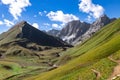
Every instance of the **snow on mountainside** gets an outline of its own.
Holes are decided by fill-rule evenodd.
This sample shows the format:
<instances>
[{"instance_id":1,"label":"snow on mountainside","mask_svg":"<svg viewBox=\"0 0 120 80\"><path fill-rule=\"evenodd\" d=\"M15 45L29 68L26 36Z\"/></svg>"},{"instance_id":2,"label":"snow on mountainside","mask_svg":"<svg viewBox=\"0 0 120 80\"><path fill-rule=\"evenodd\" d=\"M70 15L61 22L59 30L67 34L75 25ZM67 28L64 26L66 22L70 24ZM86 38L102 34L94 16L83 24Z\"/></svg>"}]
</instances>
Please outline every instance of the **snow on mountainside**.
<instances>
[{"instance_id":1,"label":"snow on mountainside","mask_svg":"<svg viewBox=\"0 0 120 80\"><path fill-rule=\"evenodd\" d=\"M67 24L60 32L58 36L59 37L68 43L71 44L75 41L73 40L77 40L75 39L83 34L89 29L90 25L90 24L83 22L81 22L78 20L74 21L72 21Z\"/></svg>"},{"instance_id":2,"label":"snow on mountainside","mask_svg":"<svg viewBox=\"0 0 120 80\"><path fill-rule=\"evenodd\" d=\"M66 26L58 33L53 34L55 33L51 33L54 31L48 31L51 32L47 34L51 34L50 33L54 36L56 36L60 38L70 44L75 45L80 43L90 38L93 34L99 30L104 26L110 23L115 20L117 19L115 18L110 19L107 15L103 14L105 15L103 15L94 22L91 24L84 22L82 22L78 20L72 21L66 24Z\"/></svg>"},{"instance_id":3,"label":"snow on mountainside","mask_svg":"<svg viewBox=\"0 0 120 80\"><path fill-rule=\"evenodd\" d=\"M91 37L96 32L101 29L104 26L112 22L112 21L116 20L116 18L112 18L111 20L107 15L103 15L98 19L90 25L90 28L81 36L77 38L77 39L73 42L74 44L78 44L84 41L84 40L86 40ZM78 43L78 42L80 42Z\"/></svg>"}]
</instances>

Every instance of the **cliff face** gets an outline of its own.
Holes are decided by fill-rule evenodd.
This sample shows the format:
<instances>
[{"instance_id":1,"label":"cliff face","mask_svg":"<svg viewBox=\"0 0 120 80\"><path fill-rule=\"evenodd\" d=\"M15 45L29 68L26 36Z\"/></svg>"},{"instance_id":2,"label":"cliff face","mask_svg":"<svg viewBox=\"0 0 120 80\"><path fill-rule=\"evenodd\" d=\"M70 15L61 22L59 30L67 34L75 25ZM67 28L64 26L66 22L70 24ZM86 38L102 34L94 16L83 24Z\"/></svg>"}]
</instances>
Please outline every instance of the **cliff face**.
<instances>
[{"instance_id":1,"label":"cliff face","mask_svg":"<svg viewBox=\"0 0 120 80\"><path fill-rule=\"evenodd\" d=\"M101 17L96 20L96 21L91 24L86 23L84 22L80 22L79 20L68 22L70 23L67 23L65 27L58 33L53 35L54 37L54 35L61 38L62 40L70 44L75 45L80 43L88 39L89 38L95 33L99 30L104 26L110 23L115 20L117 19L115 18L113 18L111 19L105 15L102 15Z\"/></svg>"},{"instance_id":2,"label":"cliff face","mask_svg":"<svg viewBox=\"0 0 120 80\"><path fill-rule=\"evenodd\" d=\"M58 38L56 38L52 36L48 35L45 33L35 28L26 22L24 21L21 22L17 24L9 30L6 32L0 35L1 44L4 43L6 43L18 40L23 41L26 45L26 42L32 42L38 44L42 46L54 46L52 47L56 46L58 47L63 46L64 47L65 46L69 46L69 45L60 39Z\"/></svg>"},{"instance_id":3,"label":"cliff face","mask_svg":"<svg viewBox=\"0 0 120 80\"><path fill-rule=\"evenodd\" d=\"M85 40L86 40L92 36L92 35L98 31L103 27L108 24L114 21L115 20L117 19L115 18L113 18L111 19L105 15L102 16L90 25L90 27L82 36L77 38L74 43L75 45L76 43L78 44L84 41ZM79 43L77 43L77 42L78 42Z\"/></svg>"},{"instance_id":4,"label":"cliff face","mask_svg":"<svg viewBox=\"0 0 120 80\"><path fill-rule=\"evenodd\" d=\"M76 39L82 35L89 29L90 25L90 24L84 22L80 22L79 20L77 21L73 21L68 23L60 32L58 36L65 41L70 44L72 44Z\"/></svg>"}]
</instances>

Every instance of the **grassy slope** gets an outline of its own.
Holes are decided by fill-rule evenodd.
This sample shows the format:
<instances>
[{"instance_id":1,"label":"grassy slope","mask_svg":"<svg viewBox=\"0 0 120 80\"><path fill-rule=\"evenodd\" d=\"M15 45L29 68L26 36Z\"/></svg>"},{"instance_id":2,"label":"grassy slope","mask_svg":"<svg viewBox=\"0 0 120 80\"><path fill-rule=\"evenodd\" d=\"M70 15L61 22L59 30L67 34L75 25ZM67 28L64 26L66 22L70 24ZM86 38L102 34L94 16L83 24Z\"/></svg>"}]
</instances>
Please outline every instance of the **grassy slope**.
<instances>
[{"instance_id":1,"label":"grassy slope","mask_svg":"<svg viewBox=\"0 0 120 80\"><path fill-rule=\"evenodd\" d=\"M58 53L62 51L64 49L60 48L54 48L54 47L50 49L42 51L31 51L22 47L18 46L11 46L7 51L6 48L0 48L0 51L5 51L7 52L1 54L5 54L8 55L3 57L5 58L0 58L0 80L4 80L3 79L9 80L5 78L7 78L12 77L9 79L14 80L19 80L17 79L13 79L14 77L14 75L16 75L15 78L16 76L19 77L18 75L22 76L23 75L27 75L27 76L31 75L35 75L41 73L41 72L49 70L51 67L52 66L48 64L54 64L54 62L58 60L58 57L53 53ZM39 59L39 57L34 55L35 52L39 54L44 54L42 57L41 55ZM16 54L17 50L22 50L22 52L18 54Z\"/></svg>"},{"instance_id":2,"label":"grassy slope","mask_svg":"<svg viewBox=\"0 0 120 80\"><path fill-rule=\"evenodd\" d=\"M120 50L120 34L119 36L120 28L120 19L117 20L110 24L105 27L94 35L93 38L92 38L83 44L84 45L76 46L75 48L71 49L64 54L74 54L71 56L75 56L82 55L70 61L65 65L61 66L58 68L49 72L46 72L34 77L28 78L28 80L75 80L79 76L85 73L82 70L88 70L88 72L86 71L86 75L90 75L91 77L91 80L94 80L95 75L92 72L91 74L89 73L91 68L90 67L92 66L97 68L101 65L104 67L102 68L106 70L101 73L107 72L106 73L112 72L111 71L114 65L116 64L111 61L108 60L107 57L112 54ZM104 80L104 78L106 78L111 75L109 74L104 74L102 78L99 80ZM81 80L85 80L88 78L85 78ZM95 64L100 64L96 66ZM86 77L85 75L82 76ZM103 59L104 57L105 59L105 60ZM68 75L72 74L71 75L71 76ZM110 68L109 66L110 64ZM83 53L85 54L82 54ZM106 62L108 63L105 63ZM70 77L67 77L68 76Z\"/></svg>"},{"instance_id":3,"label":"grassy slope","mask_svg":"<svg viewBox=\"0 0 120 80\"><path fill-rule=\"evenodd\" d=\"M117 27L116 24L117 26L119 22L117 21L115 22L114 22L108 25L96 33L90 40L83 43L84 44L79 45L74 48L73 47L70 51L69 49L67 53L66 51L65 54L69 54L75 56L79 55L86 52L91 49L95 47L96 49L96 46L103 44L105 44L103 43L107 41L113 36L111 35L115 35L116 32L120 30L118 25Z\"/></svg>"}]
</instances>

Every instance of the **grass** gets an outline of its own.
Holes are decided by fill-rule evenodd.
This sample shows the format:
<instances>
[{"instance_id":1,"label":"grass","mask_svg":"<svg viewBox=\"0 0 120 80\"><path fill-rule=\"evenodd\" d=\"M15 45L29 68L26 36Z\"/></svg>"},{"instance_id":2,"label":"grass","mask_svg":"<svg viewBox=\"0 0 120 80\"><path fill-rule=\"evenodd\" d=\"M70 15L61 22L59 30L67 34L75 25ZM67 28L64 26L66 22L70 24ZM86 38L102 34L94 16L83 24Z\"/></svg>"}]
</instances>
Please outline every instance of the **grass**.
<instances>
[{"instance_id":1,"label":"grass","mask_svg":"<svg viewBox=\"0 0 120 80\"><path fill-rule=\"evenodd\" d=\"M4 79L4 78L18 73L22 71L21 66L19 64L12 62L0 61L0 79Z\"/></svg>"},{"instance_id":2,"label":"grass","mask_svg":"<svg viewBox=\"0 0 120 80\"><path fill-rule=\"evenodd\" d=\"M116 60L120 60L120 50L118 51L112 55L112 58Z\"/></svg>"},{"instance_id":3,"label":"grass","mask_svg":"<svg viewBox=\"0 0 120 80\"><path fill-rule=\"evenodd\" d=\"M21 79L25 77L33 75L37 75L38 74L49 70L52 66L48 64L54 64L57 60L58 62L58 57L53 53L58 53L62 51L64 49L57 47L59 48L55 48L53 47L49 49L41 51L32 51L31 49L31 51L25 48L18 46L11 46L11 47L7 49L3 47L1 48L0 49L1 52L4 52L1 54L4 54L4 58L1 58L0 61L0 80L3 79L9 80L6 78L9 78L10 80L18 80L18 78ZM40 59L38 56L34 55L36 54L40 55ZM18 53L19 51L20 50L23 52ZM42 47L45 48L45 46ZM17 76L17 79L16 78Z\"/></svg>"},{"instance_id":4,"label":"grass","mask_svg":"<svg viewBox=\"0 0 120 80\"><path fill-rule=\"evenodd\" d=\"M7 46L8 49L4 48L6 47L2 47L1 46L0 51L4 52L7 56L3 59L1 59L0 64L0 74L0 79L2 79L10 77L9 80L79 80L77 79L86 80L96 80L96 76L94 72L90 69L94 69L100 72L101 76L100 76L99 80L106 80L111 74L113 69L116 65L117 64L113 62L106 57L113 55L112 56L113 58L118 60L119 59L120 59L120 35L120 19L117 20L106 26L99 31L95 34L88 40L81 44L76 46L73 48L67 50L67 51L60 53L62 50L62 48L54 48L48 49L44 51L39 51L29 50L26 48L25 48L18 46L12 46L10 49L10 46ZM50 71L48 70L54 67L48 64L57 64L59 65L58 68ZM60 55L60 57L58 57L54 54L57 53L61 54ZM18 55L19 50L22 50L22 53L21 51ZM39 47L41 46L36 46ZM40 55L39 57L37 56Z\"/></svg>"},{"instance_id":5,"label":"grass","mask_svg":"<svg viewBox=\"0 0 120 80\"><path fill-rule=\"evenodd\" d=\"M76 46L76 47L69 50L63 53L62 56L67 55L69 55L73 57L77 56L79 57L74 58L71 60L66 64L62 66L62 65L58 68L49 72L46 72L39 75L24 79L27 80L75 80L79 78L81 74L84 77L80 77L83 79L81 80L86 80L90 78L92 79L90 80L94 80L95 76L93 73L89 74L91 68L95 68L96 69L102 73L102 78L101 76L100 80L103 80L109 77L111 72L113 68L116 64L112 62L107 59L103 59L106 58L114 53L115 53L120 50L120 34L119 36L120 30L120 19L117 20L103 28L95 34L92 38L85 42L81 45ZM89 75L87 76L84 74ZM101 67L99 66L102 65ZM106 74L103 73L105 72Z\"/></svg>"},{"instance_id":6,"label":"grass","mask_svg":"<svg viewBox=\"0 0 120 80\"><path fill-rule=\"evenodd\" d=\"M69 74L67 74L59 79L62 80L80 80L78 79L83 80L96 80L96 76L95 73L90 69L94 69L100 72L101 76L99 79L100 80L107 80L107 79L111 74L114 67L115 65L116 67L116 63L113 62L106 58L103 59L97 62L92 65L80 68L77 69L73 71Z\"/></svg>"},{"instance_id":7,"label":"grass","mask_svg":"<svg viewBox=\"0 0 120 80\"><path fill-rule=\"evenodd\" d=\"M72 48L68 50L68 51L63 53L63 57L65 55L68 55L72 57L78 56L83 54L92 49L97 47L98 46L103 44L110 40L113 36L116 36L116 34L119 35L120 28L119 24L120 26L119 20L115 21L112 23L106 26L99 31L92 37L87 41L81 44L82 45L75 46L75 48Z\"/></svg>"}]
</instances>

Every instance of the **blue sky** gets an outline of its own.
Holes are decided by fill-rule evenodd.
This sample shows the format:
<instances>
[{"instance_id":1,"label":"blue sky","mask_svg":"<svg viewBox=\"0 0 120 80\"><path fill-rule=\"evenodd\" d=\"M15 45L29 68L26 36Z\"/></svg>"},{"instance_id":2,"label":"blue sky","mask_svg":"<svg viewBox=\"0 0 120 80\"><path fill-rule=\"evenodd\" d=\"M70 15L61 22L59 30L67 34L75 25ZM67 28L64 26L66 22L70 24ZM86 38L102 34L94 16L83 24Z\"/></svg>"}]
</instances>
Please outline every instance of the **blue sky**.
<instances>
[{"instance_id":1,"label":"blue sky","mask_svg":"<svg viewBox=\"0 0 120 80\"><path fill-rule=\"evenodd\" d=\"M87 22L91 23L92 22L98 18L102 15L105 14L109 16L111 18L115 17L118 18L120 17L120 9L119 11L120 5L120 0L0 0L0 33L1 33L8 30L10 28L15 24L23 20L27 21L28 22L32 25L41 30L49 30L54 28L55 29L60 29L67 23L73 20L78 20Z\"/></svg>"}]
</instances>

